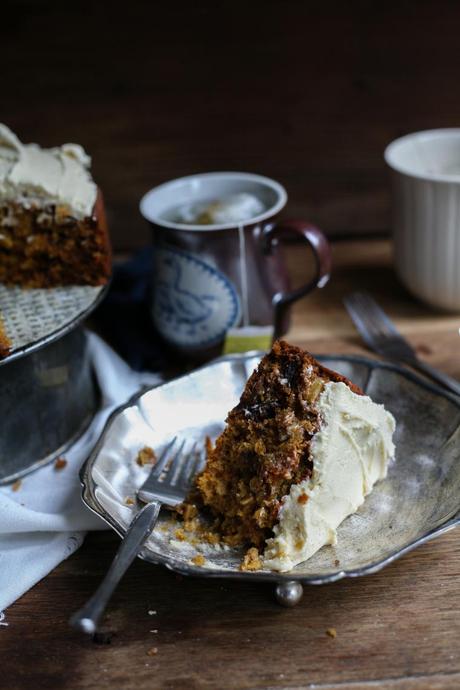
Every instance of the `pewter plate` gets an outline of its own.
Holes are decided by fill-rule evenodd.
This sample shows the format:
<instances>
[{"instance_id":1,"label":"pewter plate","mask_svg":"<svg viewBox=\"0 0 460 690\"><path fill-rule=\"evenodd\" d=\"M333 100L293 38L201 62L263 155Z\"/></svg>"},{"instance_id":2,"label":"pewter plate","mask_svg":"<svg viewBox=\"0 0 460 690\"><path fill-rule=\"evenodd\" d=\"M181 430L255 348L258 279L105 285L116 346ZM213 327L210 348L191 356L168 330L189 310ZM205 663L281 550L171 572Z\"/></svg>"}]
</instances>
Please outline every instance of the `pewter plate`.
<instances>
[{"instance_id":1,"label":"pewter plate","mask_svg":"<svg viewBox=\"0 0 460 690\"><path fill-rule=\"evenodd\" d=\"M375 572L417 546L449 530L460 522L460 401L400 367L358 357L326 356L318 358L359 385L377 402L382 403L392 412L397 421L395 440L397 452L386 479L378 483L359 511L345 520L339 528L337 545L324 547L310 559L286 573L268 571L240 572L241 551L177 541L171 514L165 511L140 555L144 559L186 575L239 578L272 581L282 588L295 581L299 583L321 584ZM261 352L225 357L187 375L141 393L112 414L95 449L82 470L83 500L123 537L139 505L126 505L126 499L135 497L136 490L143 482L149 470L138 466L135 459L140 448L147 444L160 451L174 434L203 442L207 434L213 439L223 430L225 415L237 402L249 375L260 360ZM205 556L205 567L195 566L190 560L200 552ZM284 590L284 603L289 603L289 590ZM299 597L291 591L291 604Z\"/></svg>"}]
</instances>

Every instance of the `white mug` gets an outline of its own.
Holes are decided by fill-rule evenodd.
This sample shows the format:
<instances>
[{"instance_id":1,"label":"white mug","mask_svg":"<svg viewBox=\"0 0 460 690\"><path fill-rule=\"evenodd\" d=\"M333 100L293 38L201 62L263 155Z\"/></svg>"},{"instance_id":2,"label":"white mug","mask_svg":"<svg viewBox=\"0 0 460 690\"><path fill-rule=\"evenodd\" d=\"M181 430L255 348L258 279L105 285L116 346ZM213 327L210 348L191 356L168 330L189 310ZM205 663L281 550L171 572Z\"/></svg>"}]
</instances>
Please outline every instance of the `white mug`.
<instances>
[{"instance_id":1,"label":"white mug","mask_svg":"<svg viewBox=\"0 0 460 690\"><path fill-rule=\"evenodd\" d=\"M417 297L434 307L451 311L460 311L460 128L423 131L407 135L392 142L386 149L384 155L386 162L392 170L393 206L393 227L395 266L399 277L408 290Z\"/></svg>"}]
</instances>

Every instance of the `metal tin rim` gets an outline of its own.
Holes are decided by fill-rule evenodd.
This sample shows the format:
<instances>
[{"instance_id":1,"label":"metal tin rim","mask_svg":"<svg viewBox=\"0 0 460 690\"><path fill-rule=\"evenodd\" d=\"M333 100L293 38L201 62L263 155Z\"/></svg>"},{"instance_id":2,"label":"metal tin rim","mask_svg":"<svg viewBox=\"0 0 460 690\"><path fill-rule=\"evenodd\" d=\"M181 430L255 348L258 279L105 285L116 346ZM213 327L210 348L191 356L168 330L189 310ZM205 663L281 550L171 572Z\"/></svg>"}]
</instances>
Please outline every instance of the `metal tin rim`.
<instances>
[{"instance_id":1,"label":"metal tin rim","mask_svg":"<svg viewBox=\"0 0 460 690\"><path fill-rule=\"evenodd\" d=\"M75 329L101 302L107 293L111 281L110 280L104 285L103 285L91 303L75 317L54 331L39 339L15 350L9 355L3 359L0 359L0 366L3 366L13 361L15 361L29 354L39 350Z\"/></svg>"}]
</instances>

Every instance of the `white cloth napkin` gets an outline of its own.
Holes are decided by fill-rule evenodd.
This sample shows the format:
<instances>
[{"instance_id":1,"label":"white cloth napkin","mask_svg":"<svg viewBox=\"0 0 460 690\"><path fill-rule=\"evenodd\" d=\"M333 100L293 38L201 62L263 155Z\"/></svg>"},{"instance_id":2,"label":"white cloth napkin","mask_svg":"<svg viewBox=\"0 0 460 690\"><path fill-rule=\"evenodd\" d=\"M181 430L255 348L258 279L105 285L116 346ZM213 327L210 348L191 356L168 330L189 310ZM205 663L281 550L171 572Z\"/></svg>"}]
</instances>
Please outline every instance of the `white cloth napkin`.
<instances>
[{"instance_id":1,"label":"white cloth napkin","mask_svg":"<svg viewBox=\"0 0 460 690\"><path fill-rule=\"evenodd\" d=\"M0 611L7 607L77 549L82 543L86 531L106 529L106 524L86 507L81 500L81 488L78 476L79 469L90 453L110 412L125 401L144 385L151 385L160 381L159 375L134 372L106 343L93 333L88 333L89 347L102 396L101 407L88 429L64 455L68 465L58 471L52 463L23 478L17 491L13 491L11 486L0 487Z\"/></svg>"}]
</instances>

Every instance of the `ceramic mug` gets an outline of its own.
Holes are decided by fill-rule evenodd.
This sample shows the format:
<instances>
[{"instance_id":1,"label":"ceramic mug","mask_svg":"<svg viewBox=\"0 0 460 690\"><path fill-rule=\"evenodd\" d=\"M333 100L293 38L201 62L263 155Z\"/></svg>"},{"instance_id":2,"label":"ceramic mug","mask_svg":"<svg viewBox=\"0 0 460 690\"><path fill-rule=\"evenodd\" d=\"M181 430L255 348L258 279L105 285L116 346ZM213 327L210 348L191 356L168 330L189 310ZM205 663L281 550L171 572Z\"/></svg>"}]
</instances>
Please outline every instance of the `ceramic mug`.
<instances>
[{"instance_id":1,"label":"ceramic mug","mask_svg":"<svg viewBox=\"0 0 460 690\"><path fill-rule=\"evenodd\" d=\"M393 141L385 150L384 157L392 172L394 253L396 270L401 281L416 297L437 308L452 311L460 311L460 129L439 129L413 133Z\"/></svg>"},{"instance_id":2,"label":"ceramic mug","mask_svg":"<svg viewBox=\"0 0 460 690\"><path fill-rule=\"evenodd\" d=\"M298 220L276 221L276 217L288 201L286 191L278 182L259 175L235 172L216 172L188 176L168 182L152 189L140 201L140 211L153 229L155 250L154 285L152 313L154 322L161 336L174 348L192 355L212 356L219 352L228 330L242 325L259 326L274 325L274 338L284 334L289 326L288 311L292 304L315 288L325 285L330 275L331 255L328 241L319 229L307 222ZM203 225L178 222L175 215L177 208L209 200L223 199L242 193L253 195L261 202L262 213L245 221ZM295 290L291 289L286 268L279 250L281 243L294 239L303 241L313 255L316 268L314 278Z\"/></svg>"}]
</instances>

